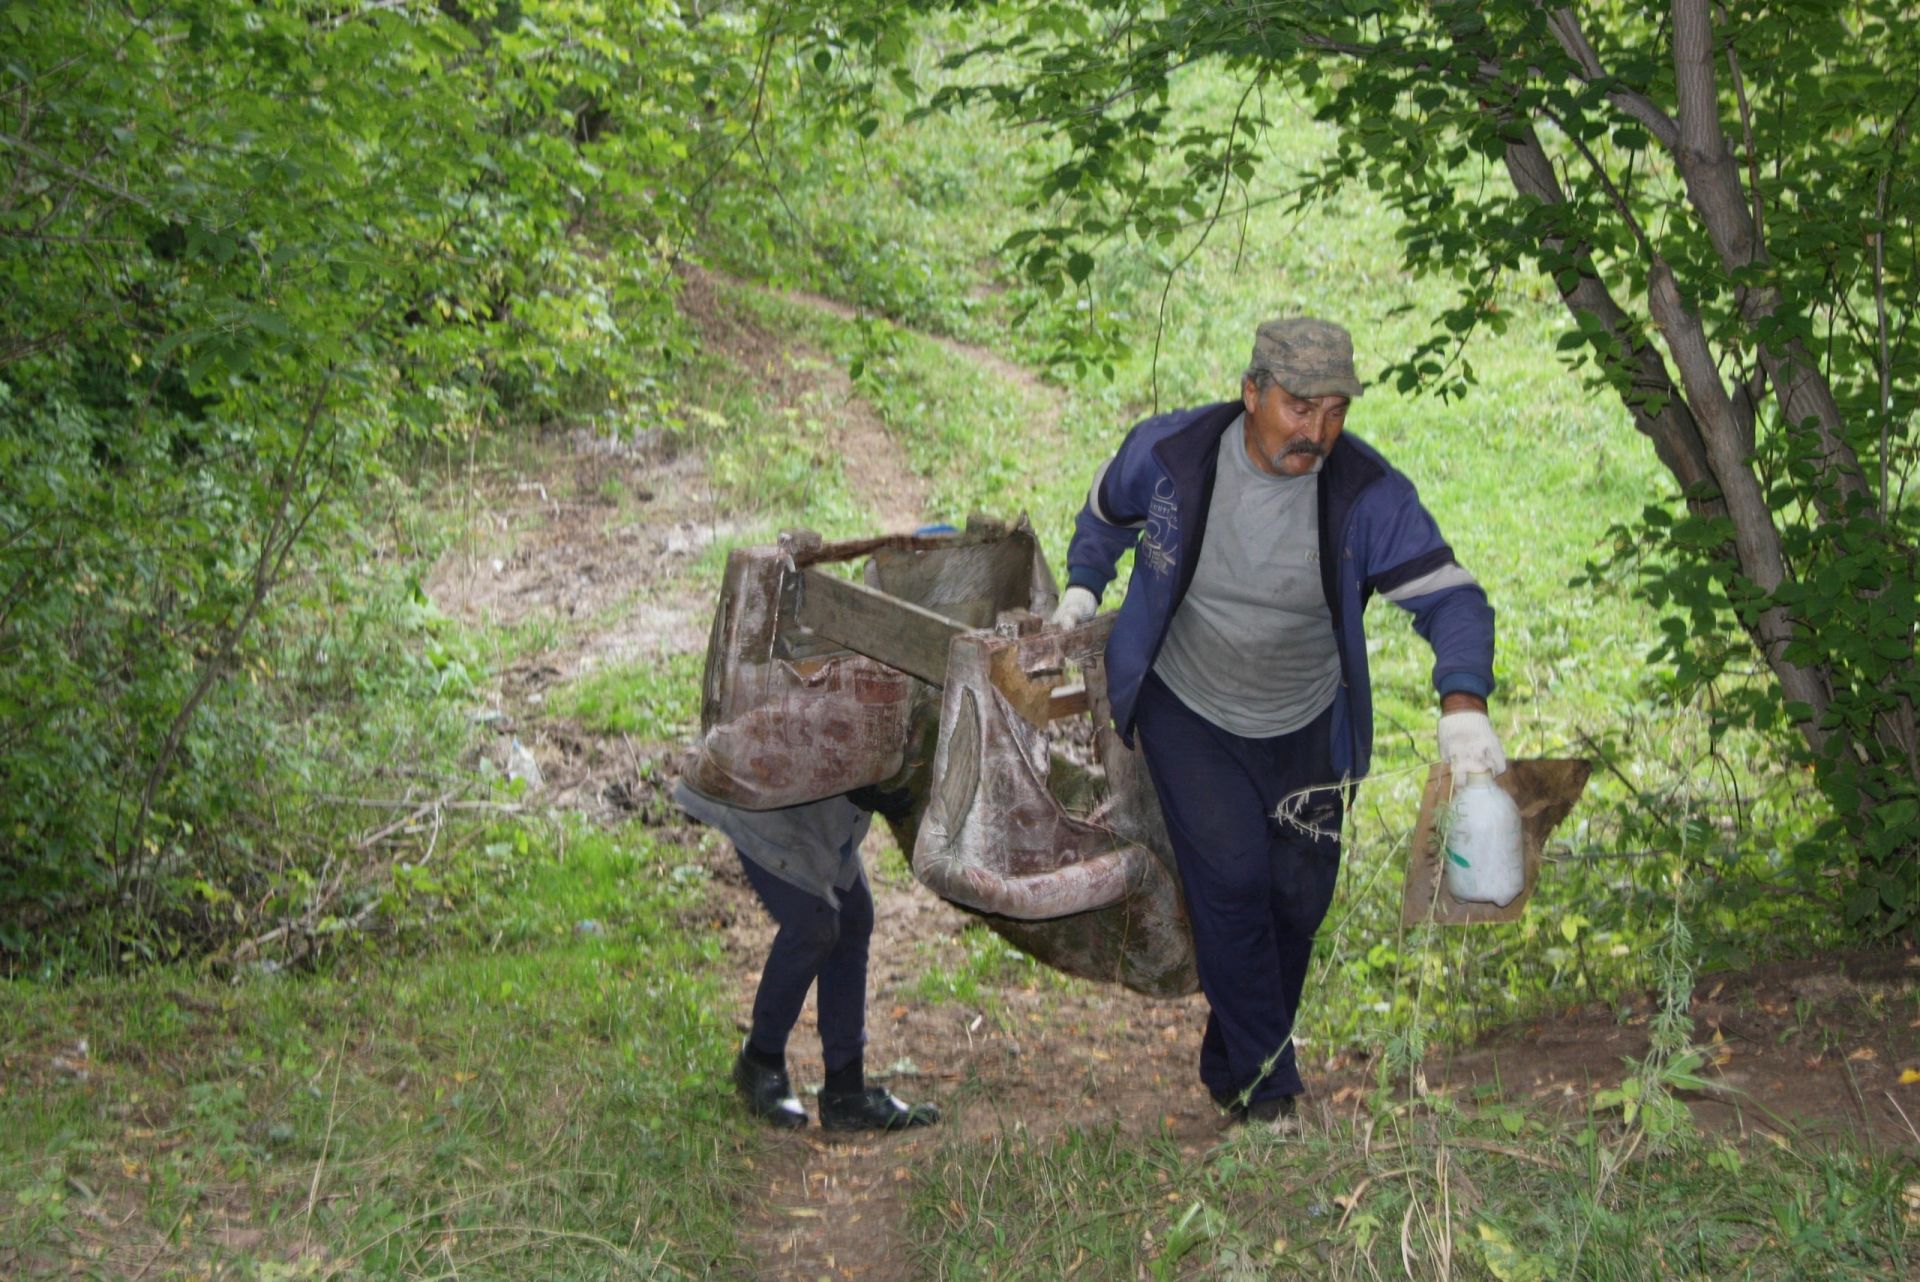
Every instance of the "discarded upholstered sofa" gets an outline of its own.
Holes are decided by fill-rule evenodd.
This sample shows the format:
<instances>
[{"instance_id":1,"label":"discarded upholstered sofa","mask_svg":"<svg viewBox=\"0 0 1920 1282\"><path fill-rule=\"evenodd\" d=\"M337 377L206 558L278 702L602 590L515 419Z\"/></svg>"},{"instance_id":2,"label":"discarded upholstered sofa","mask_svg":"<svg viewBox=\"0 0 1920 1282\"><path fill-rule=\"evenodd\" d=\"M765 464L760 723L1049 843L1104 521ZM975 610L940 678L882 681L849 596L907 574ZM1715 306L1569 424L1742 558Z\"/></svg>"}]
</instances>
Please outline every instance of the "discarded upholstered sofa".
<instances>
[{"instance_id":1,"label":"discarded upholstered sofa","mask_svg":"<svg viewBox=\"0 0 1920 1282\"><path fill-rule=\"evenodd\" d=\"M1028 524L973 520L963 532L827 543L803 532L783 535L778 545L737 549L728 558L707 655L699 736L684 772L697 791L745 808L773 808L867 787L893 801L882 808L922 884L976 913L1016 946L1059 970L1164 997L1192 992L1197 984L1191 936L1162 821L1142 760L1111 729L1102 656L1111 617L1065 632L1045 627L1056 588Z\"/></svg>"}]
</instances>

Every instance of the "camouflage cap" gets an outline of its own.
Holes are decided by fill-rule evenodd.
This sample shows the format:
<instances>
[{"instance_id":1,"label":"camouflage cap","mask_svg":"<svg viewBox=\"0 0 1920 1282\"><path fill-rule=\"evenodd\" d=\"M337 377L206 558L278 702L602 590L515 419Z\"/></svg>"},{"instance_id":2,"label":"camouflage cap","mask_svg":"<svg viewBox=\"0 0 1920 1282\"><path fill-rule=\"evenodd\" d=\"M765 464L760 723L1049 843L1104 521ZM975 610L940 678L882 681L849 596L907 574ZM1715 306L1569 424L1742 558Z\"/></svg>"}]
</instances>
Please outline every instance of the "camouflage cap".
<instances>
[{"instance_id":1,"label":"camouflage cap","mask_svg":"<svg viewBox=\"0 0 1920 1282\"><path fill-rule=\"evenodd\" d=\"M1364 389L1355 375L1351 337L1343 327L1313 317L1292 317L1265 322L1258 327L1248 374L1263 370L1294 395L1310 399L1328 395L1361 396Z\"/></svg>"}]
</instances>

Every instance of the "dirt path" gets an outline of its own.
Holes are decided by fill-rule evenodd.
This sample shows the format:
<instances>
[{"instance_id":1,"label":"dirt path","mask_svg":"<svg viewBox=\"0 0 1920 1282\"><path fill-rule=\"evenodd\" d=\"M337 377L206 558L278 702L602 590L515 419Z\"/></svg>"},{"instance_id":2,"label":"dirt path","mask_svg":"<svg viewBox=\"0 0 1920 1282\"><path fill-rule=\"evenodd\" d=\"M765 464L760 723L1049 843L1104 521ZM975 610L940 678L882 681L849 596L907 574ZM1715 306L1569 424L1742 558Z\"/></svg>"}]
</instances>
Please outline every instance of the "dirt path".
<instances>
[{"instance_id":1,"label":"dirt path","mask_svg":"<svg viewBox=\"0 0 1920 1282\"><path fill-rule=\"evenodd\" d=\"M877 827L864 850L876 899L867 1060L871 1076L908 1099L936 1101L946 1115L938 1130L885 1138L827 1139L817 1130L758 1136L750 1158L760 1182L739 1210L760 1278L897 1280L919 1276L908 1198L911 1177L952 1134L983 1135L1017 1126L1036 1137L1110 1123L1133 1135L1164 1135L1195 1156L1220 1140L1220 1120L1192 1078L1205 1007L1198 997L1159 1003L1121 991L1068 981L996 954L997 940L966 929L969 918L914 884L903 857ZM470 539L437 567L428 588L441 607L466 620L542 638L506 669L497 701L496 754L516 735L537 755L550 802L608 820L635 813L670 830L713 875L709 914L722 931L734 1021L743 1032L771 928L723 841L682 821L662 796L678 746L594 735L545 710L546 691L606 663L700 653L714 586L690 572L698 551L734 530L696 457L675 453L664 435L612 442L578 434L522 464L472 478L487 501ZM1862 1129L1884 1145L1920 1148L1920 1088L1901 1083L1903 1070L1920 1067L1920 1010L1912 999L1920 956L1895 953L1816 961L1702 982L1694 1009L1700 1038L1711 1043L1720 1088L1693 1101L1704 1124L1738 1134ZM686 302L710 349L760 379L769 417L797 407L826 416L848 459L848 481L871 502L877 527L906 528L917 522L929 488L837 365L726 310L706 281L691 280ZM1497 1080L1511 1098L1580 1111L1594 1090L1619 1082L1625 1057L1645 1054L1649 1002L1583 1006L1496 1034L1479 1047L1429 1063L1430 1088L1458 1092ZM1325 1125L1361 1104L1374 1076L1368 1063L1308 1039L1301 1053L1310 1083L1306 1124ZM823 1076L811 1003L790 1044L797 1084L815 1089ZM1044 386L991 352L945 343L988 375ZM832 301L794 293L788 298L845 316L852 310Z\"/></svg>"},{"instance_id":2,"label":"dirt path","mask_svg":"<svg viewBox=\"0 0 1920 1282\"><path fill-rule=\"evenodd\" d=\"M989 348L967 343L945 335L925 334L926 338L942 347L962 361L992 378L1037 395L1047 406L1042 416L1031 424L1031 431L1038 439L1035 445L1060 445L1060 427L1065 404L1063 394L1033 371L1010 360ZM785 290L779 295L789 301L850 321L861 317L859 309L838 299L802 290Z\"/></svg>"},{"instance_id":3,"label":"dirt path","mask_svg":"<svg viewBox=\"0 0 1920 1282\"><path fill-rule=\"evenodd\" d=\"M693 269L682 276L681 308L701 334L709 351L723 353L732 365L760 379L769 422L779 422L779 414L787 409L817 414L829 424L839 446L848 487L871 507L877 530L909 530L921 524L932 489L926 480L911 470L907 456L870 403L861 397L840 365L804 344L775 336L723 306L715 289L719 283L744 284ZM836 316L851 317L852 311L835 305L831 309Z\"/></svg>"}]
</instances>

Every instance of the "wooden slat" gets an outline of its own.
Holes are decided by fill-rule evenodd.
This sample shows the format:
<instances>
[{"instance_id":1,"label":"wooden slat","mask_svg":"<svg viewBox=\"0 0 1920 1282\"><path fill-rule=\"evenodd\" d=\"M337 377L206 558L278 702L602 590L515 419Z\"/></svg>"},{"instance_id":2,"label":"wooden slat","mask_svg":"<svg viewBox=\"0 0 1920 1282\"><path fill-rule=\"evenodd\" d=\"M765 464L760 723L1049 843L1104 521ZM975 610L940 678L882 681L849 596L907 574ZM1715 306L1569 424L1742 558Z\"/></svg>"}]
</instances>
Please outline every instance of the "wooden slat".
<instances>
[{"instance_id":1,"label":"wooden slat","mask_svg":"<svg viewBox=\"0 0 1920 1282\"><path fill-rule=\"evenodd\" d=\"M936 685L944 685L949 645L954 636L965 630L959 622L863 585L809 569L803 570L797 622L802 626L842 646Z\"/></svg>"},{"instance_id":2,"label":"wooden slat","mask_svg":"<svg viewBox=\"0 0 1920 1282\"><path fill-rule=\"evenodd\" d=\"M1084 684L1056 687L1051 691L1048 707L1048 719L1053 720L1088 712L1089 708L1088 692Z\"/></svg>"}]
</instances>

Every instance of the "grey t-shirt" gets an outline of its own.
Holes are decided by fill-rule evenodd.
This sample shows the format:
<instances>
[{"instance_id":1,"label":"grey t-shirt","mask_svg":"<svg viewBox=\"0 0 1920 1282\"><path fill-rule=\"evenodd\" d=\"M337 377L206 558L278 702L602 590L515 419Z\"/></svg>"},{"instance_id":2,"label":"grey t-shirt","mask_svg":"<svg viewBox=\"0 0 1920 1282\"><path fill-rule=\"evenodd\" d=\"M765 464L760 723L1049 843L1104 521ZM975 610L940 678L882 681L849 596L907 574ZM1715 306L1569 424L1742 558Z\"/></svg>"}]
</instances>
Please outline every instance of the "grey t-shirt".
<instances>
[{"instance_id":1,"label":"grey t-shirt","mask_svg":"<svg viewBox=\"0 0 1920 1282\"><path fill-rule=\"evenodd\" d=\"M858 850L871 824L871 813L839 795L790 807L756 811L728 805L696 792L682 780L675 788L674 801L693 818L724 833L746 857L780 879L840 907L837 892L850 889L864 874Z\"/></svg>"},{"instance_id":2,"label":"grey t-shirt","mask_svg":"<svg viewBox=\"0 0 1920 1282\"><path fill-rule=\"evenodd\" d=\"M1153 671L1188 708L1229 732L1247 738L1271 737L1303 728L1330 704L1340 680L1339 657L1319 565L1317 477L1279 477L1258 469L1248 455L1242 415L1222 438L1205 535L1191 587L1171 622Z\"/></svg>"}]
</instances>

